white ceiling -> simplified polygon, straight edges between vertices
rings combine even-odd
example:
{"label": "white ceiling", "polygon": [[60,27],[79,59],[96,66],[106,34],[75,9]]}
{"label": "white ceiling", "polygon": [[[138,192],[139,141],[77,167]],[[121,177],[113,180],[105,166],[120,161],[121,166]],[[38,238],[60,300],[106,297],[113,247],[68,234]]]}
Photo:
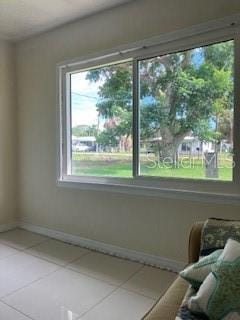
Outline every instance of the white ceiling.
{"label": "white ceiling", "polygon": [[0,0],[0,37],[11,40],[17,41],[31,36],[61,25],[79,18],[82,18],[100,11],[131,1],[132,0]]}

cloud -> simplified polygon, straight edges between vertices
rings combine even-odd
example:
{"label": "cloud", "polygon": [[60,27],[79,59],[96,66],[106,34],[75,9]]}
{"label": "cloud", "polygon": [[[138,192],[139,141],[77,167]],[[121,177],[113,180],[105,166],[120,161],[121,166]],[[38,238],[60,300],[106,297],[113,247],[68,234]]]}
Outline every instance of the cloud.
{"label": "cloud", "polygon": [[96,105],[99,99],[98,93],[101,83],[99,82],[95,83],[88,80],[86,80],[86,76],[87,72],[79,72],[81,73],[72,74],[71,79],[72,104],[72,126],[83,125],[96,125],[98,122],[98,114],[97,110]]}

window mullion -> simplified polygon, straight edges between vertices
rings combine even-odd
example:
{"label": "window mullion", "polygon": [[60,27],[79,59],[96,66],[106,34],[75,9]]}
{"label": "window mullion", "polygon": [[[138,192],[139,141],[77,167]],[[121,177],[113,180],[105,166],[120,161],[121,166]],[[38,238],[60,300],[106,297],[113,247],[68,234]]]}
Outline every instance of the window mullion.
{"label": "window mullion", "polygon": [[69,175],[73,174],[72,173],[72,152],[71,148],[72,140],[71,134],[72,136],[71,123],[71,77],[69,73],[67,74],[66,75],[66,88],[67,92],[66,97],[66,139],[66,173]]}
{"label": "window mullion", "polygon": [[139,160],[140,142],[139,118],[139,65],[138,60],[134,60],[133,63],[133,130],[132,128],[133,134],[133,177],[135,177],[139,176],[140,170]]}
{"label": "window mullion", "polygon": [[67,146],[68,140],[67,129],[68,125],[67,118],[67,113],[68,103],[69,99],[67,98],[68,94],[67,77],[66,69],[64,69],[63,71],[62,69],[61,88],[61,120],[64,125],[62,125],[60,134],[61,136],[60,144],[61,144],[60,148],[62,153],[61,156],[61,161],[62,161],[61,165],[61,169],[62,171],[60,175],[63,176],[68,174],[68,157]]}
{"label": "window mullion", "polygon": [[240,36],[236,36],[234,40],[235,40],[234,45],[235,45],[234,66],[234,114],[233,147],[233,158],[235,165],[233,168],[233,181],[239,185],[240,183],[240,144],[239,140],[240,134],[240,76],[239,78],[240,70],[240,65],[239,61],[240,55]]}

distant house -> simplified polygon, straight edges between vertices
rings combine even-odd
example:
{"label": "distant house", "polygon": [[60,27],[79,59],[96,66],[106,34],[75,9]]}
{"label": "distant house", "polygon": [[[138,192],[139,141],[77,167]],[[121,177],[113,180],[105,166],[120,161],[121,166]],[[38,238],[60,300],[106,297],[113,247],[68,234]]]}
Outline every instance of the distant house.
{"label": "distant house", "polygon": [[[215,143],[211,141],[207,142],[203,142],[198,139],[198,137],[188,136],[186,137],[185,137],[183,142],[180,145],[178,151],[179,154],[189,154],[196,155],[200,153],[213,152],[215,151]],[[218,149],[220,153],[229,152],[231,152],[232,148],[232,146],[229,142],[225,140],[221,140],[220,145],[219,143]]]}
{"label": "distant house", "polygon": [[96,138],[93,136],[84,136],[80,137],[72,136],[72,151],[79,152],[85,152],[92,151],[92,152],[96,151]]}
{"label": "distant house", "polygon": [[72,145],[78,145],[82,144],[89,147],[93,147],[96,146],[96,138],[93,136],[84,136],[80,137],[72,136]]}
{"label": "distant house", "polygon": [[[198,137],[190,136],[186,136],[181,144],[179,145],[178,152],[179,155],[197,155],[202,154],[206,152],[214,152],[215,147],[214,142],[208,141],[210,142],[204,142],[200,141]],[[89,147],[85,151],[89,150],[90,151],[96,151],[96,137],[92,136],[84,136],[80,137],[72,136],[72,147],[80,146],[84,146]],[[126,142],[125,138],[120,140],[119,150],[126,150],[131,149],[132,144],[131,137]],[[222,140],[219,147],[219,152],[230,152],[233,146],[225,140]],[[148,141],[153,145],[162,140],[162,137],[158,137]]]}
{"label": "distant house", "polygon": [[203,142],[198,139],[198,137],[188,136],[187,135],[184,139],[184,140],[180,145],[178,149],[178,153],[181,154],[186,154],[197,155],[200,153],[210,152],[214,152],[214,143],[212,142]]}
{"label": "distant house", "polygon": [[[215,150],[215,146],[214,142],[211,141],[207,142],[200,141],[198,137],[190,136],[186,136],[181,144],[179,145],[178,152],[179,155],[197,155],[202,154],[206,152],[214,152]],[[222,153],[223,152],[230,152],[232,148],[231,144],[224,140],[222,140],[219,147],[219,151]],[[162,140],[161,136],[160,138],[155,138],[151,140],[152,144]]]}
{"label": "distant house", "polygon": [[[86,150],[92,151],[96,151],[97,149],[100,151],[105,151],[106,148],[103,148],[100,146],[97,147],[96,137],[92,136],[84,136],[80,137],[72,136],[72,145],[74,150],[75,148],[73,147],[82,146],[82,147],[85,146],[89,148],[84,150],[84,151],[88,151]],[[122,136],[119,142],[119,146],[115,148],[113,148],[109,147],[109,149],[116,151],[122,151],[120,152],[127,151],[131,151],[132,145],[132,138],[130,137],[126,138],[125,136]],[[75,149],[79,151],[79,148],[77,148]]]}

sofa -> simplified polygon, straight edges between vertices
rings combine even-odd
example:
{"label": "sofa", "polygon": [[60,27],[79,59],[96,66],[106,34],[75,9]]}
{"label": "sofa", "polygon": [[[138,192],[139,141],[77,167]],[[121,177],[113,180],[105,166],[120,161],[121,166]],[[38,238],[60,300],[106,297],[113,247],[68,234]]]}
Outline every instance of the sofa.
{"label": "sofa", "polygon": [[[186,281],[179,277],[177,278],[163,295],[151,309],[141,320],[174,320],[176,316],[178,310],[189,286]],[[188,255],[188,262],[191,263],[198,261],[199,257],[201,238],[201,233],[203,226],[203,222],[198,222],[193,225],[189,236]]]}

